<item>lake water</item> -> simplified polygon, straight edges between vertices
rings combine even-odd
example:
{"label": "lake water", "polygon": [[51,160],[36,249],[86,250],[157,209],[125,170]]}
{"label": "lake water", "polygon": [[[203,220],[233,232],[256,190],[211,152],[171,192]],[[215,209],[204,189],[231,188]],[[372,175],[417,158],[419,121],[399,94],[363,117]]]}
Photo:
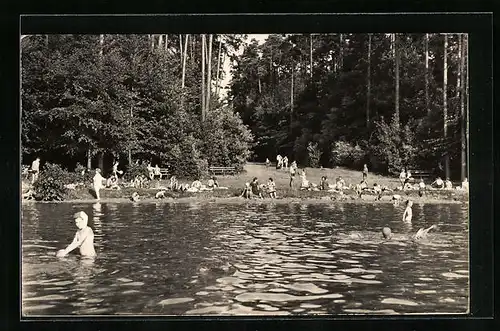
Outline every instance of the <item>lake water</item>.
{"label": "lake water", "polygon": [[[413,225],[402,224],[403,206],[380,203],[368,204],[346,203],[314,204],[248,203],[162,203],[85,204],[24,204],[22,210],[22,311],[24,316],[80,314],[85,315],[126,314],[171,315],[257,315],[455,313],[464,313],[468,310],[469,290],[468,231],[468,206],[457,204],[413,204]],[[78,210],[84,210],[89,216],[89,225],[94,229],[97,260],[80,259],[76,253],[62,259],[55,258],[55,252],[70,243],[76,230],[72,216]],[[433,224],[439,225],[424,241],[417,243],[406,238],[419,229]],[[379,234],[383,226],[391,226],[397,240],[383,241]]]}

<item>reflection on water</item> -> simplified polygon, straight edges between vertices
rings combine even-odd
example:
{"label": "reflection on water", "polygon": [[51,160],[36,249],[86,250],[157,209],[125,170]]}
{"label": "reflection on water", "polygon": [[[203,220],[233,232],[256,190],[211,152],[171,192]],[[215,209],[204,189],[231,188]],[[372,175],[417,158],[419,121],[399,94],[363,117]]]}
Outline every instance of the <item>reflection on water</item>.
{"label": "reflection on water", "polygon": [[[187,203],[93,204],[28,204],[23,206],[22,234],[23,258],[23,315],[65,314],[176,314],[199,315],[205,314],[246,315],[331,314],[464,313],[468,306],[468,215],[466,205],[429,205],[415,204],[413,224],[407,225],[400,220],[404,207],[387,204],[209,204],[191,202]],[[54,252],[70,243],[75,231],[72,215],[80,209],[88,213],[95,236],[95,243],[98,256],[95,260],[80,259],[75,253],[61,260],[54,257]],[[409,239],[418,228],[439,225],[424,241],[416,243]],[[396,240],[383,241],[379,230],[389,225],[396,234]]]}

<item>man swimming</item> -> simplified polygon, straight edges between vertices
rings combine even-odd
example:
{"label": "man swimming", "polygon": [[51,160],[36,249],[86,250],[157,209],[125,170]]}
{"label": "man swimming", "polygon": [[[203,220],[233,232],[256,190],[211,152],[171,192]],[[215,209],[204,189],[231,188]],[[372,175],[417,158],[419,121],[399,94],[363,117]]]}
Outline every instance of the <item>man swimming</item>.
{"label": "man swimming", "polygon": [[73,240],[71,244],[66,247],[65,249],[59,250],[56,254],[57,257],[63,257],[76,248],[79,247],[81,256],[90,257],[97,256],[94,247],[94,235],[92,229],[87,225],[88,221],[88,217],[86,213],[82,211],[74,214],[74,219],[75,223],[79,230],[77,231]]}

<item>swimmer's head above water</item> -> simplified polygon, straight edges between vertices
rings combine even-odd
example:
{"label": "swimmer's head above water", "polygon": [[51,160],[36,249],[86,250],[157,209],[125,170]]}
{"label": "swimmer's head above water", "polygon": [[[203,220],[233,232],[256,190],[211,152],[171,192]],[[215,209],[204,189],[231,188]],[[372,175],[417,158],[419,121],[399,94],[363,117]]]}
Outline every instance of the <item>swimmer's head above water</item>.
{"label": "swimmer's head above water", "polygon": [[74,218],[76,226],[80,229],[82,229],[86,227],[88,223],[88,215],[83,211],[81,211],[74,214]]}
{"label": "swimmer's head above water", "polygon": [[384,227],[382,230],[382,234],[385,240],[386,239],[391,239],[392,236],[392,232],[390,228],[388,227]]}

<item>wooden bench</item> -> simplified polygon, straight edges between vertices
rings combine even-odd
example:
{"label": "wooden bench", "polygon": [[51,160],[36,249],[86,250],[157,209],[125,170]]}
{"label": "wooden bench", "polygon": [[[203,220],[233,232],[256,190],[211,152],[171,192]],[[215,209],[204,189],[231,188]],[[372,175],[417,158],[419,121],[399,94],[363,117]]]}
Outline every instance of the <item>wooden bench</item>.
{"label": "wooden bench", "polygon": [[422,179],[431,177],[433,175],[433,171],[416,169],[413,170],[411,169],[409,170],[411,175],[414,180],[418,179]]}
{"label": "wooden bench", "polygon": [[233,166],[226,167],[216,166],[210,166],[208,170],[209,170],[210,173],[214,175],[219,174],[226,175],[224,174],[229,174],[234,175],[236,172],[236,168]]}

